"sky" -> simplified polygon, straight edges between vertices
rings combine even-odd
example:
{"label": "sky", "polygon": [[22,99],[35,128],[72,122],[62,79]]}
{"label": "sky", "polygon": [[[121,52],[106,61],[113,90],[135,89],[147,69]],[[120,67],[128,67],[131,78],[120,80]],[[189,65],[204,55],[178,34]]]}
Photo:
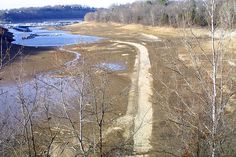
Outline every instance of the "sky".
{"label": "sky", "polygon": [[135,1],[137,0],[0,0],[0,9],[8,9],[26,7],[35,7],[51,5],[56,5],[77,4],[89,6],[96,7],[108,7],[113,4],[117,4],[130,3]]}

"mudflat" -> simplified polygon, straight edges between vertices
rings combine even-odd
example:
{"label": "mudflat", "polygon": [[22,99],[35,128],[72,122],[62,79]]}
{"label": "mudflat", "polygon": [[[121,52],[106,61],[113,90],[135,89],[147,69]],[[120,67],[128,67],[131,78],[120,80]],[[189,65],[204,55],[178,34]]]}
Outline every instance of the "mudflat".
{"label": "mudflat", "polygon": [[[31,53],[16,60],[1,71],[0,76],[2,78],[1,83],[8,83],[13,84],[22,68],[23,72],[23,80],[27,81],[34,78],[35,75],[42,73],[54,72],[52,77],[63,77],[72,76],[77,73],[81,74],[83,70],[80,67],[87,66],[83,68],[93,67],[97,70],[92,70],[94,77],[102,75],[104,70],[106,72],[109,84],[107,92],[108,97],[114,98],[112,102],[112,109],[105,117],[106,124],[104,128],[105,150],[108,152],[121,142],[125,141],[129,148],[134,150],[136,155],[159,156],[163,155],[167,156],[176,155],[175,152],[171,152],[171,148],[179,148],[178,136],[173,128],[166,122],[168,119],[165,108],[164,103],[159,97],[160,95],[168,97],[168,101],[174,103],[177,98],[173,97],[171,92],[167,92],[163,82],[167,85],[172,86],[173,80],[179,81],[178,86],[182,85],[175,73],[169,67],[173,62],[173,58],[180,60],[184,62],[191,67],[190,60],[187,50],[183,44],[183,37],[187,36],[191,37],[192,33],[196,33],[204,50],[209,51],[209,44],[210,40],[208,32],[204,29],[199,28],[191,29],[184,29],[157,27],[153,27],[138,25],[127,25],[111,23],[101,23],[85,22],[60,28],[63,30],[70,31],[75,34],[99,36],[105,38],[95,43],[66,46],[62,49],[45,50],[35,54]],[[77,64],[65,64],[71,61],[76,57],[76,53],[80,54]],[[235,60],[232,56],[232,60],[226,61],[233,67],[236,65]],[[232,44],[228,46],[234,50],[236,45]],[[90,131],[90,124],[84,127]],[[94,85],[99,84],[99,80],[96,80]],[[191,72],[188,68],[185,75]],[[199,51],[198,46],[194,50]],[[206,64],[206,68],[211,66]],[[177,152],[177,155],[181,154],[181,152]],[[236,69],[233,69],[234,75]]]}

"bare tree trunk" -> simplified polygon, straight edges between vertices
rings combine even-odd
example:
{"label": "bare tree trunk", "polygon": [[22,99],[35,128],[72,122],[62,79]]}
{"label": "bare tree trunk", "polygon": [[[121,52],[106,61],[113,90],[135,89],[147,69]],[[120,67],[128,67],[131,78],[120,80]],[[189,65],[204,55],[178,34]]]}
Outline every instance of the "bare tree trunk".
{"label": "bare tree trunk", "polygon": [[217,147],[216,140],[215,142],[216,138],[215,138],[217,131],[217,106],[216,102],[217,92],[216,86],[217,86],[216,82],[217,76],[218,56],[218,55],[215,48],[215,20],[214,22],[215,15],[214,17],[215,11],[215,0],[211,0],[211,37],[212,55],[212,79],[213,83],[212,102],[212,139],[211,143],[212,151],[211,156],[214,157],[216,156]]}
{"label": "bare tree trunk", "polygon": [[28,153],[29,157],[30,157],[32,156],[31,151],[30,137],[28,128],[28,121],[27,117],[28,117],[26,112],[25,105],[25,101],[23,97],[23,95],[20,91],[19,96],[20,94],[20,98],[19,98],[21,102],[21,107],[23,119],[23,124],[25,137],[27,142],[28,149]]}
{"label": "bare tree trunk", "polygon": [[[81,152],[85,153],[84,152],[83,135],[83,124],[84,108],[84,96],[85,80],[85,73],[83,70],[82,75],[82,83],[81,81],[82,87],[81,85],[79,96],[80,94],[79,99],[79,130],[80,146]],[[83,59],[83,67],[84,65],[84,57]]]}

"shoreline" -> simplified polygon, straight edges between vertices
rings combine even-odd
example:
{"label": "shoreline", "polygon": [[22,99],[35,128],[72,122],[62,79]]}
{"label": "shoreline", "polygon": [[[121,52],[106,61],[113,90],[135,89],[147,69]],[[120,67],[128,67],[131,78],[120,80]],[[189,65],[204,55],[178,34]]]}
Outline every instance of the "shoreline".
{"label": "shoreline", "polygon": [[[46,47],[42,48],[28,47],[24,47],[17,45],[13,45],[10,50],[12,56],[16,57],[12,60],[6,65],[1,69],[0,76],[1,80],[0,81],[1,85],[4,85],[15,84],[15,83],[19,77],[23,77],[23,80],[27,81],[33,79],[35,75],[53,70],[55,70],[62,67],[63,64],[59,62],[65,62],[70,61],[73,57],[72,55],[66,54],[65,54],[58,52],[57,48]],[[25,73],[20,76],[19,74],[19,70],[23,68]],[[58,57],[62,60],[58,62],[56,61]]]}
{"label": "shoreline", "polygon": [[[163,84],[163,82],[174,88],[176,82],[177,87],[184,91],[185,87],[179,78],[177,78],[175,73],[168,68],[173,63],[173,59],[178,59],[185,63],[189,62],[188,54],[181,40],[184,34],[179,29],[159,27],[154,28],[137,25],[129,25],[105,23],[93,23],[83,22],[83,23],[67,26],[60,29],[67,30],[75,34],[83,34],[88,35],[101,36],[107,39],[97,43],[84,43],[70,46],[66,46],[59,56],[49,60],[50,66],[60,63],[57,69],[64,71],[51,77],[60,79],[72,75],[79,78],[81,75],[83,62],[89,70],[93,69],[92,74],[96,81],[94,86],[97,87],[101,81],[98,76],[105,74],[110,85],[106,97],[110,102],[110,98],[115,101],[108,104],[112,107],[106,115],[102,133],[102,139],[104,143],[104,154],[108,153],[116,154],[120,147],[124,148],[123,156],[165,156],[168,151],[177,156],[181,156],[183,152],[173,152],[173,150],[181,150],[179,143],[179,139],[173,127],[169,122],[168,114],[165,104],[174,104],[178,99]],[[120,63],[126,68],[118,71],[99,69],[97,65],[103,65],[107,63]],[[40,56],[40,53],[33,55],[38,65],[42,65],[43,57],[49,58],[61,52],[58,48],[55,52],[48,52],[48,55]],[[207,38],[204,30],[196,29],[195,32],[200,32],[199,38],[203,48],[207,51],[209,50]],[[85,134],[89,136],[92,134],[91,123],[84,125]],[[66,141],[71,145],[77,145],[71,139],[68,130],[68,135],[62,134],[63,139],[70,138]],[[64,63],[72,63],[79,61],[73,68],[66,67]],[[233,58],[225,65],[231,65],[233,70],[235,60]],[[76,153],[77,152],[66,145],[66,150]],[[73,116],[78,114],[78,105],[76,109],[70,111],[75,112]],[[191,66],[188,70],[183,69],[188,75],[191,71]],[[78,60],[79,53],[85,62]],[[85,105],[91,107],[92,102]],[[30,58],[25,59],[30,63]],[[64,50],[69,52],[65,54]]]}

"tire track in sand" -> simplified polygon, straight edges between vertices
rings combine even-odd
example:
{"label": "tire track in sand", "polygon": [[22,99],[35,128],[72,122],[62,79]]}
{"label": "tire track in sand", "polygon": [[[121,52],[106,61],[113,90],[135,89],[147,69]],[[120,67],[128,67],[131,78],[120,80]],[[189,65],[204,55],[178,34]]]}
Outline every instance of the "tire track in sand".
{"label": "tire track in sand", "polygon": [[152,89],[153,85],[153,80],[152,76],[149,71],[151,70],[151,66],[148,51],[146,47],[140,44],[131,42],[115,41],[117,43],[123,44],[130,45],[134,47],[138,50],[136,58],[134,67],[134,71],[131,79],[132,83],[129,94],[129,101],[126,115],[119,120],[126,120],[130,122],[130,119],[133,119],[133,131],[134,151],[138,154],[144,154],[150,151],[152,147],[150,143],[151,138],[152,134],[152,125],[153,115],[152,100],[151,100],[153,93]]}

